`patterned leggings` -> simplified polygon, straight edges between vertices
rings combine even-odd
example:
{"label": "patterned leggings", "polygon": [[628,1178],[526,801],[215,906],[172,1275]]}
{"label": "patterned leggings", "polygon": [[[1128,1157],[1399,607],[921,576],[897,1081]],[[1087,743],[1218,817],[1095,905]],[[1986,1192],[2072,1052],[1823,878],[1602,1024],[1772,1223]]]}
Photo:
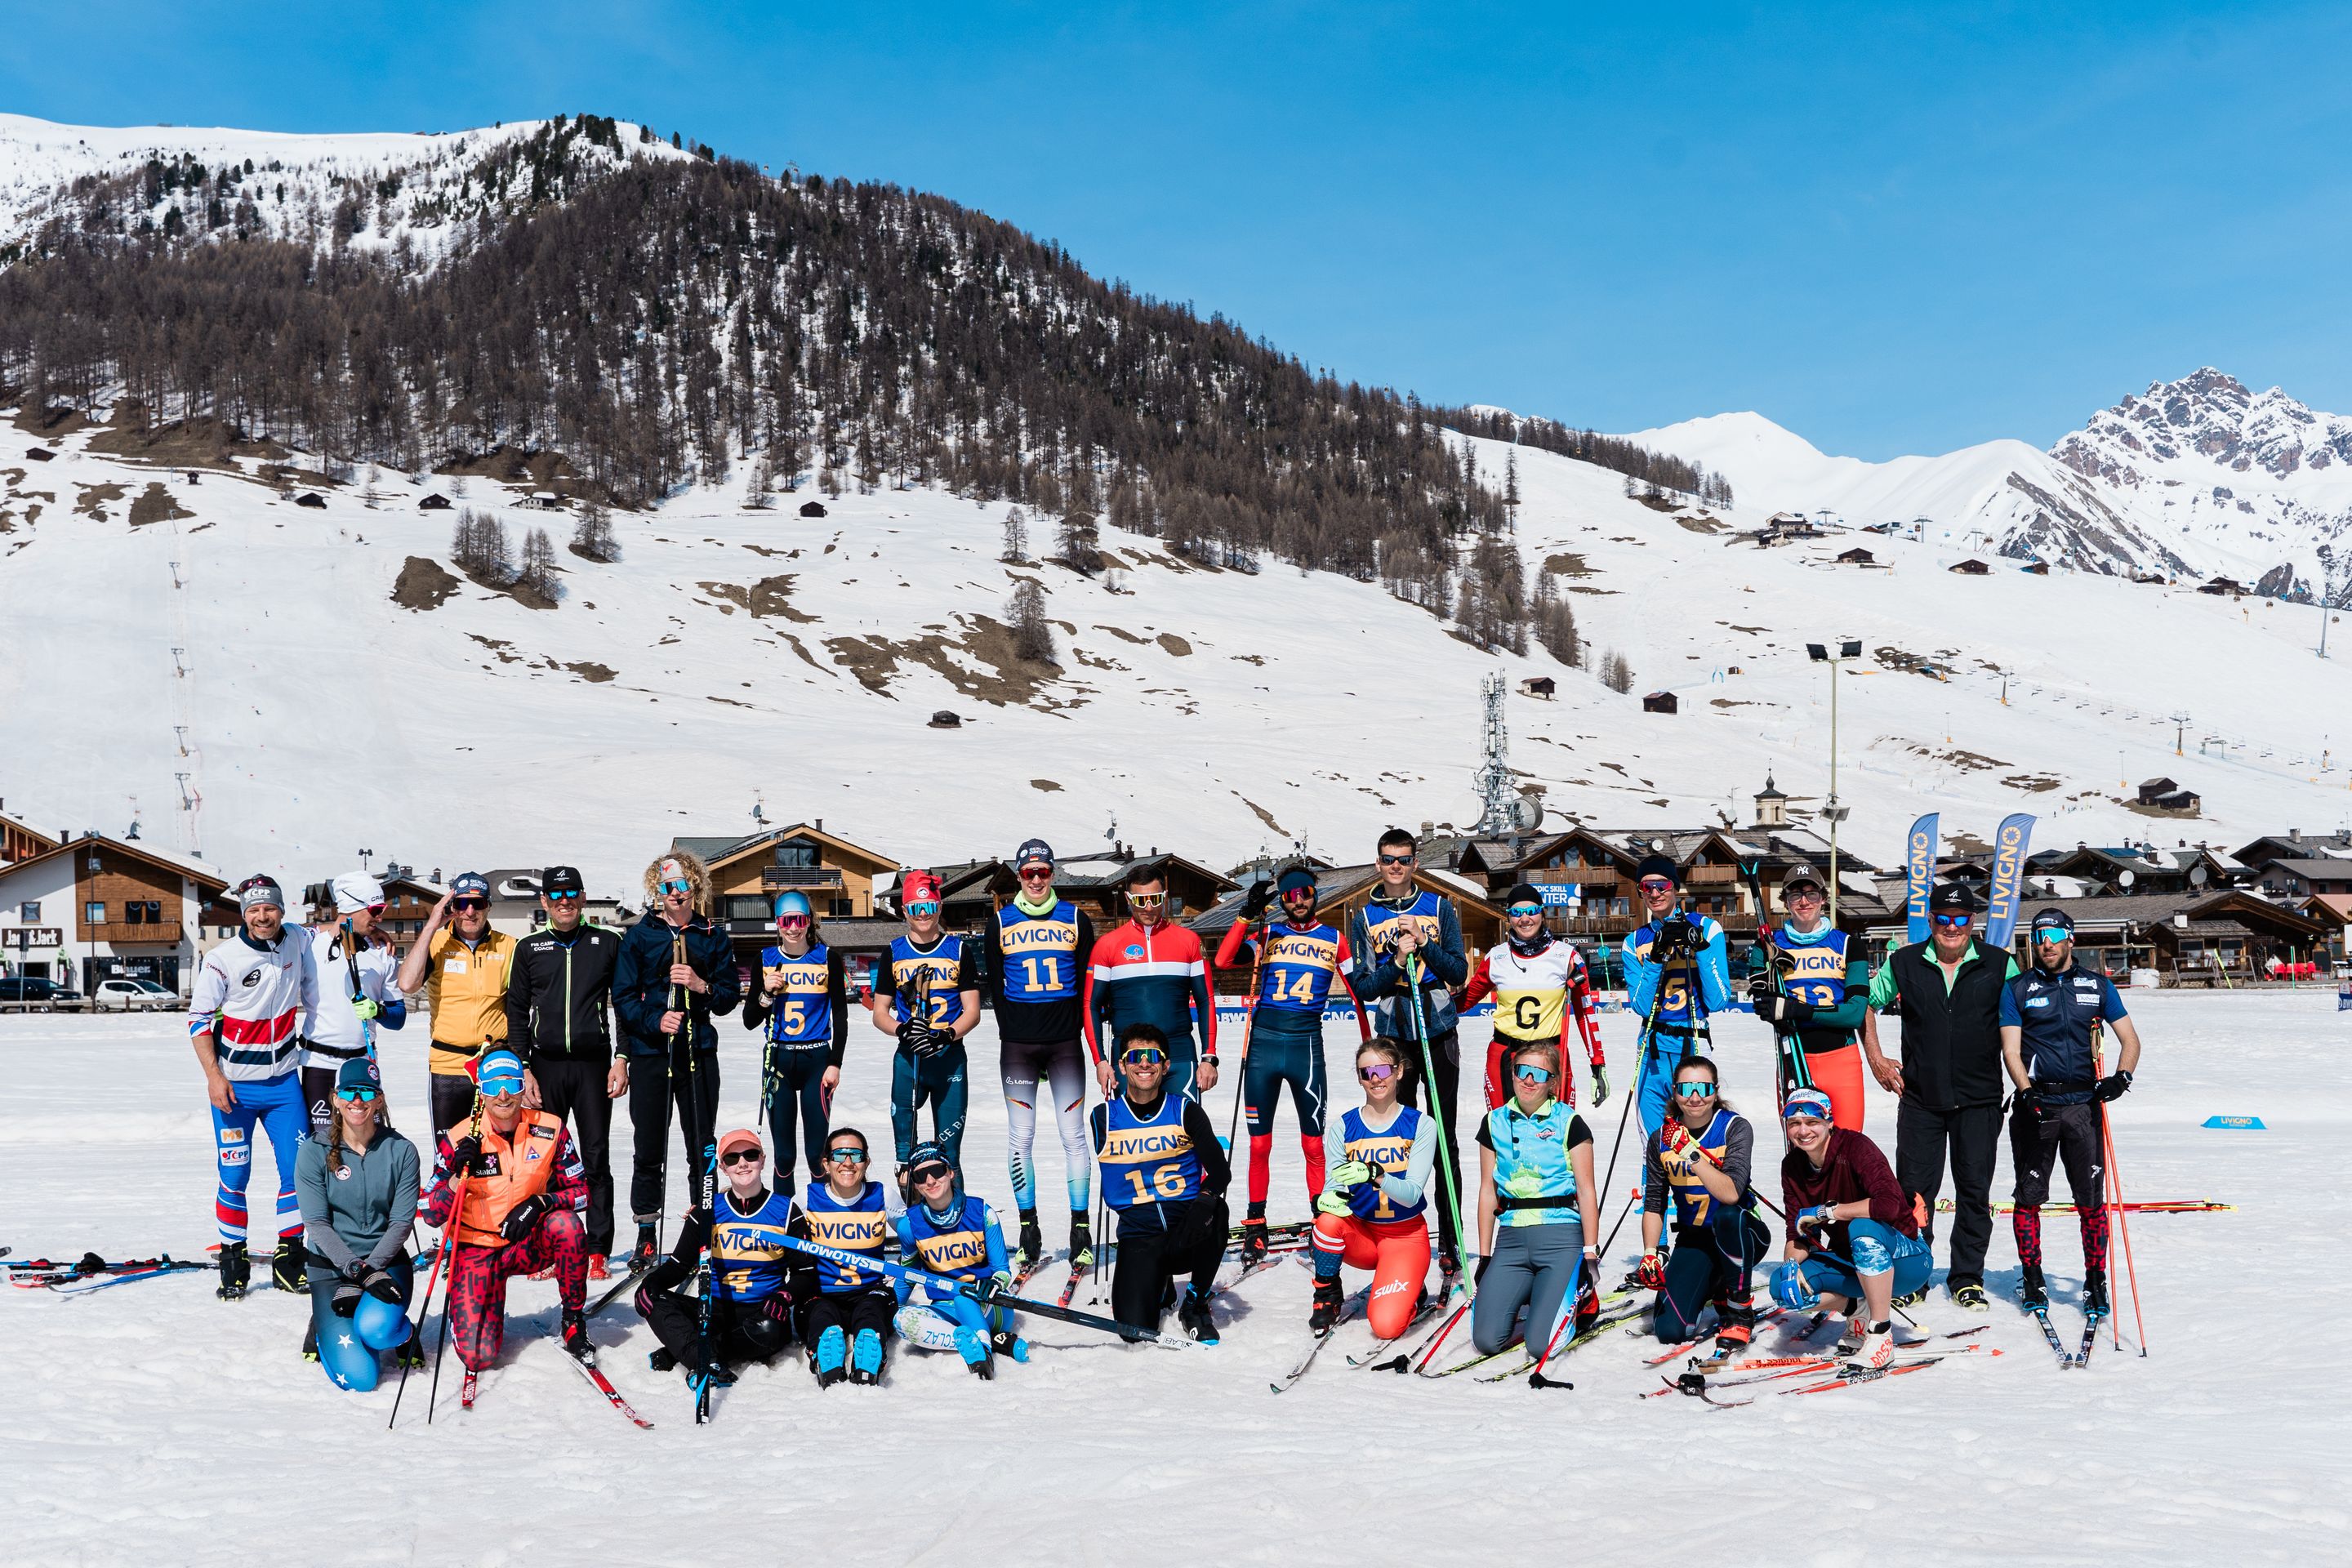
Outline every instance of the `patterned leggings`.
{"label": "patterned leggings", "polygon": [[459,1245],[447,1289],[449,1323],[460,1361],[468,1371],[478,1372],[495,1363],[502,1349],[507,1280],[512,1276],[551,1268],[555,1271],[564,1310],[584,1309],[586,1261],[584,1228],[578,1214],[560,1208],[548,1213],[530,1237],[520,1242],[494,1247]]}

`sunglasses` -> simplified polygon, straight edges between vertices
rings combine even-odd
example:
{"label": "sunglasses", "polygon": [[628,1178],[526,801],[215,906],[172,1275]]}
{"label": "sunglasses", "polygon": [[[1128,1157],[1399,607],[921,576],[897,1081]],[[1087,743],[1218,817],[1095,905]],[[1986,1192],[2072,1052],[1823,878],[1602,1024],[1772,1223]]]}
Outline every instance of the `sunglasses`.
{"label": "sunglasses", "polygon": [[657,889],[664,897],[689,895],[692,890],[690,882],[680,879],[670,879],[658,883]]}
{"label": "sunglasses", "polygon": [[2034,941],[2038,943],[2054,945],[2074,941],[2074,933],[2073,928],[2054,927],[2043,927],[2034,932]]}
{"label": "sunglasses", "polygon": [[1019,868],[1017,875],[1023,880],[1043,878],[1048,879],[1052,877],[1054,869],[1051,866],[1032,865]]}
{"label": "sunglasses", "polygon": [[907,913],[910,916],[923,916],[937,915],[940,906],[935,899],[912,902],[905,906]]}
{"label": "sunglasses", "polygon": [[951,1180],[954,1174],[952,1168],[945,1165],[926,1166],[909,1173],[909,1179],[913,1184],[920,1185],[941,1180]]}
{"label": "sunglasses", "polygon": [[730,1152],[720,1156],[719,1163],[723,1168],[741,1164],[758,1165],[763,1161],[763,1154],[758,1150],[741,1149]]}
{"label": "sunglasses", "polygon": [[1932,916],[1935,924],[1947,927],[1965,927],[1972,922],[1972,914],[1966,912],[1937,913]]}
{"label": "sunglasses", "polygon": [[1129,893],[1127,900],[1132,906],[1143,908],[1156,908],[1165,904],[1167,897],[1166,893],[1146,894]]}
{"label": "sunglasses", "polygon": [[379,1091],[373,1088],[362,1088],[338,1089],[337,1098],[345,1101],[364,1102],[373,1102],[380,1098]]}
{"label": "sunglasses", "polygon": [[364,906],[365,911],[373,916],[381,916],[387,907],[385,903],[380,901]]}
{"label": "sunglasses", "polygon": [[1418,855],[1412,854],[1395,855],[1383,853],[1379,856],[1379,863],[1385,866],[1402,866],[1414,864]]}
{"label": "sunglasses", "polygon": [[1311,901],[1317,897],[1317,890],[1312,888],[1300,887],[1285,890],[1279,896],[1284,902],[1301,901]]}
{"label": "sunglasses", "polygon": [[1367,1082],[1386,1082],[1400,1071],[1392,1063],[1373,1063],[1359,1068],[1358,1072],[1359,1079]]}
{"label": "sunglasses", "polygon": [[861,1149],[845,1148],[827,1150],[827,1158],[835,1163],[860,1164],[867,1163],[870,1157],[867,1152]]}
{"label": "sunglasses", "polygon": [[486,910],[488,906],[488,900],[475,898],[454,899],[451,908],[458,911],[476,911]]}
{"label": "sunglasses", "polygon": [[1121,1061],[1126,1066],[1161,1065],[1168,1060],[1167,1053],[1156,1047],[1132,1047],[1122,1054]]}
{"label": "sunglasses", "polygon": [[1644,893],[1668,892],[1673,890],[1675,884],[1667,879],[1656,878],[1643,879],[1636,885]]}
{"label": "sunglasses", "polygon": [[583,897],[582,891],[575,889],[548,891],[543,895],[551,901],[562,901],[577,900]]}
{"label": "sunglasses", "polygon": [[1808,885],[1795,889],[1784,889],[1785,901],[1791,903],[1809,901],[1818,902],[1825,901],[1825,893],[1821,889]]}
{"label": "sunglasses", "polygon": [[504,1100],[520,1098],[523,1091],[520,1084],[515,1084],[511,1087],[492,1088],[489,1084],[486,1083],[481,1086],[481,1092],[484,1098],[491,1100]]}
{"label": "sunglasses", "polygon": [[1717,1092],[1717,1085],[1710,1081],[1676,1082],[1673,1087],[1675,1092],[1678,1097],[1694,1099],[1713,1096]]}
{"label": "sunglasses", "polygon": [[1539,905],[1521,905],[1509,908],[1507,912],[1511,919],[1539,917],[1543,914],[1543,908]]}
{"label": "sunglasses", "polygon": [[1553,1076],[1551,1069],[1528,1065],[1515,1067],[1514,1075],[1518,1081],[1535,1085],[1548,1083]]}
{"label": "sunglasses", "polygon": [[810,916],[800,914],[790,914],[776,916],[776,923],[782,929],[799,929],[808,927],[812,922]]}

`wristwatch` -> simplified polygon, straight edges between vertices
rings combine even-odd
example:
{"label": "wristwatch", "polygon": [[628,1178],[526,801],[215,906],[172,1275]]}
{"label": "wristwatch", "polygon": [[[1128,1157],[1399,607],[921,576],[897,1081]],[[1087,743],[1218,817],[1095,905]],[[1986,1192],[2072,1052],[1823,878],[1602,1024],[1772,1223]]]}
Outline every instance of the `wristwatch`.
{"label": "wristwatch", "polygon": [[1213,1067],[1218,1066],[1220,1058],[1215,1053],[1209,1053],[1203,1055],[1200,1059],[1202,1063]]}

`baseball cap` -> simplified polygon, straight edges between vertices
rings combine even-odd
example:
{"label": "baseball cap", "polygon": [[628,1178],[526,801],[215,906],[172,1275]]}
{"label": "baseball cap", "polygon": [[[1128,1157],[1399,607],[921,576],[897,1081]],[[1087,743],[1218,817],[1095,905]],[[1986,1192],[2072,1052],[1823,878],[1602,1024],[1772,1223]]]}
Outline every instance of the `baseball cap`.
{"label": "baseball cap", "polygon": [[1929,907],[1931,912],[1976,912],[1979,907],[1979,902],[1970,889],[1961,883],[1948,883],[1937,889],[1931,898]]}
{"label": "baseball cap", "polygon": [[1799,862],[1788,869],[1782,877],[1780,886],[1784,903],[1790,891],[1798,887],[1809,885],[1818,890],[1826,891],[1826,884],[1811,865]]}
{"label": "baseball cap", "polygon": [[1799,1116],[1809,1116],[1826,1121],[1832,1121],[1832,1106],[1829,1096],[1821,1089],[1808,1087],[1796,1089],[1790,1091],[1781,1107],[1780,1115],[1783,1121]]}
{"label": "baseball cap", "polygon": [[478,1065],[477,1083],[485,1096],[504,1092],[520,1092],[524,1085],[524,1066],[520,1057],[510,1050],[501,1048],[489,1051],[480,1058]]}
{"label": "baseball cap", "polygon": [[381,883],[366,871],[347,873],[333,879],[331,889],[338,913],[348,914],[383,905],[385,901],[385,894]]}
{"label": "baseball cap", "polygon": [[584,892],[584,886],[580,872],[574,867],[559,865],[546,868],[541,876],[541,890],[546,893],[565,892]]}
{"label": "baseball cap", "polygon": [[738,1149],[748,1147],[755,1151],[765,1152],[761,1141],[756,1133],[747,1129],[735,1129],[720,1134],[717,1143],[717,1154],[721,1159]]}
{"label": "baseball cap", "polygon": [[1046,842],[1039,838],[1033,838],[1024,842],[1016,852],[1013,862],[1016,871],[1036,863],[1042,863],[1049,868],[1055,867],[1055,859],[1053,850]]}
{"label": "baseball cap", "polygon": [[375,1062],[363,1055],[344,1060],[337,1071],[336,1089],[339,1092],[361,1089],[374,1089],[380,1093],[382,1089],[381,1074]]}
{"label": "baseball cap", "polygon": [[488,900],[491,890],[486,878],[478,873],[465,872],[456,876],[448,885],[452,898],[478,897]]}

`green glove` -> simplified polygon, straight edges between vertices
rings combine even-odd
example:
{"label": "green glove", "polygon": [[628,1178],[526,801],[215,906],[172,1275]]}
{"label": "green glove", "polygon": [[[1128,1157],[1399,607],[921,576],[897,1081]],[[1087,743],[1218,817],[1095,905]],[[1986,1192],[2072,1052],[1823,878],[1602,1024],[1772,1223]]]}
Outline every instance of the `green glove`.
{"label": "green glove", "polygon": [[1012,1272],[1005,1270],[999,1270],[991,1276],[988,1283],[991,1294],[1005,1296],[1012,1294],[1013,1281]]}
{"label": "green glove", "polygon": [[364,997],[353,998],[352,1005],[353,1010],[358,1018],[363,1021],[373,1021],[378,1016],[381,1010],[378,1002]]}
{"label": "green glove", "polygon": [[1593,1087],[1593,1102],[1596,1107],[1606,1101],[1611,1092],[1610,1081],[1604,1064],[1592,1064],[1591,1071]]}
{"label": "green glove", "polygon": [[1315,1205],[1318,1213],[1345,1217],[1352,1213],[1348,1198],[1338,1186],[1328,1184]]}
{"label": "green glove", "polygon": [[1328,1177],[1328,1187],[1350,1189],[1379,1179],[1379,1173],[1365,1162],[1351,1159],[1336,1167]]}

